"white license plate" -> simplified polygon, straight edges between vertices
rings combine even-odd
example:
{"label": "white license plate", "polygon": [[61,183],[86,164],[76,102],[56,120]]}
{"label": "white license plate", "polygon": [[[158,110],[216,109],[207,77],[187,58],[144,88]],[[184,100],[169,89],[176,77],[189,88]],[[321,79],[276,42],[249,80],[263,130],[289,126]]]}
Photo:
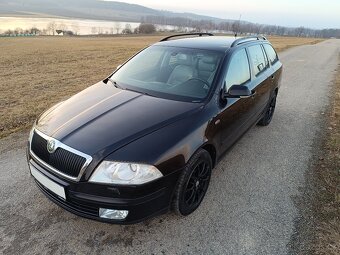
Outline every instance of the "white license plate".
{"label": "white license plate", "polygon": [[56,183],[48,178],[39,171],[31,164],[30,165],[30,170],[33,177],[41,184],[49,190],[65,200],[66,200],[65,191],[64,187]]}

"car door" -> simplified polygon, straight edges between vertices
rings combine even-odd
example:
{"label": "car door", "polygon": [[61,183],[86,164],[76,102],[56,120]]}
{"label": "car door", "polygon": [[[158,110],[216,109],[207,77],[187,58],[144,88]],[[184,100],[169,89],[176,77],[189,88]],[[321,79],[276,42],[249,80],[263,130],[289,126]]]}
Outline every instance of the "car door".
{"label": "car door", "polygon": [[[250,98],[229,98],[224,102],[220,104],[220,112],[218,116],[219,125],[221,137],[220,142],[220,147],[223,151],[227,149],[244,133],[246,129],[245,124],[247,121],[248,115],[251,110],[253,106],[253,98],[249,97]],[[233,85],[239,85],[250,86],[251,82],[251,73],[247,53],[244,47],[234,53],[230,58],[229,65],[228,63],[226,69],[226,74],[224,80],[224,84],[226,91]]]}
{"label": "car door", "polygon": [[247,119],[248,123],[246,125],[252,126],[258,119],[265,109],[268,103],[270,96],[272,84],[272,70],[270,67],[269,62],[263,48],[260,44],[256,44],[248,47],[247,48],[249,59],[252,75],[252,81],[249,85],[249,89],[256,95],[253,98],[253,105],[252,109],[248,113]]}

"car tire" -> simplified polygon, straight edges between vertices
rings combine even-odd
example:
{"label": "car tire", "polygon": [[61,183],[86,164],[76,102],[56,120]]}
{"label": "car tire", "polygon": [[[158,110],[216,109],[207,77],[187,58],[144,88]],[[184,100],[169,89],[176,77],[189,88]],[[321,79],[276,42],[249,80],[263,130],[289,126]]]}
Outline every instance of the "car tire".
{"label": "car tire", "polygon": [[201,149],[195,153],[189,161],[179,179],[175,190],[173,202],[173,208],[176,214],[184,216],[189,215],[197,209],[201,203],[205,195],[209,185],[212,169],[212,160],[209,153],[205,149]]}
{"label": "car tire", "polygon": [[265,126],[269,125],[271,121],[275,110],[276,104],[277,93],[274,93],[274,94],[271,98],[266,108],[266,109],[265,113],[263,117],[257,124],[261,126]]}

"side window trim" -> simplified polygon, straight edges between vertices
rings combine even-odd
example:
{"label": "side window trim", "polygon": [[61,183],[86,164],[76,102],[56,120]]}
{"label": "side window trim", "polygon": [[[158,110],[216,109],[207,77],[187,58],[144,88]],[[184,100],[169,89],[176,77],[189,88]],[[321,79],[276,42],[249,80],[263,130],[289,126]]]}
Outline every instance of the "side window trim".
{"label": "side window trim", "polygon": [[252,79],[252,71],[250,65],[250,61],[249,54],[246,48],[243,48],[244,52],[245,51],[247,59],[248,64],[249,76],[250,76],[249,79],[242,84],[239,85],[242,85],[247,86],[251,83]]}
{"label": "side window trim", "polygon": [[265,51],[263,44],[261,44],[261,48],[264,56],[265,58],[266,64],[266,68],[265,69],[269,68],[271,63],[269,62],[271,62],[268,57],[266,52]]}

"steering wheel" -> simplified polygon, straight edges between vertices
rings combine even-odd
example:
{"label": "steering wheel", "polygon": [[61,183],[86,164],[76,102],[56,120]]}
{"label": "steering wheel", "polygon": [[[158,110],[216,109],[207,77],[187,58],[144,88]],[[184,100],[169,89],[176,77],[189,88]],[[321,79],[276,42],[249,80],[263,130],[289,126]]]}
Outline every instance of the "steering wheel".
{"label": "steering wheel", "polygon": [[194,77],[192,78],[190,78],[190,79],[186,81],[186,83],[191,81],[194,80],[199,81],[203,83],[209,87],[210,87],[210,84],[206,81],[200,78]]}

